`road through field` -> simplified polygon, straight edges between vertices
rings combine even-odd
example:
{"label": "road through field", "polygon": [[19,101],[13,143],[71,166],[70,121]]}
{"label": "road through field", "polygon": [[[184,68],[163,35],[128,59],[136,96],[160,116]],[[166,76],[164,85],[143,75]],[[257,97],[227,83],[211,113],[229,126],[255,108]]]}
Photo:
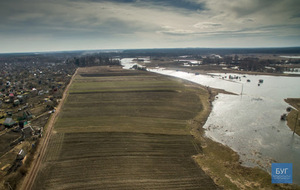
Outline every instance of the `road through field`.
{"label": "road through field", "polygon": [[183,83],[175,79],[147,72],[123,70],[116,67],[92,67],[90,68],[80,68],[69,90],[68,96],[54,126],[55,133],[48,137],[42,155],[45,159],[39,159],[38,175],[30,180],[35,182],[27,186],[35,190],[58,189],[115,189],[119,190],[128,189],[206,189],[218,189],[211,178],[195,163],[193,156],[202,152],[201,147],[198,141],[194,139],[189,130],[188,122],[204,109],[198,95],[204,92],[200,88]]}
{"label": "road through field", "polygon": [[46,131],[44,132],[44,136],[41,140],[39,145],[34,159],[31,167],[19,189],[24,190],[29,190],[31,189],[40,167],[41,163],[46,151],[52,132],[54,124],[56,120],[58,114],[60,113],[62,105],[63,105],[65,100],[67,96],[68,91],[77,73],[78,69],[77,69],[73,75],[69,83],[65,89],[61,100],[55,111],[52,115],[47,124]]}

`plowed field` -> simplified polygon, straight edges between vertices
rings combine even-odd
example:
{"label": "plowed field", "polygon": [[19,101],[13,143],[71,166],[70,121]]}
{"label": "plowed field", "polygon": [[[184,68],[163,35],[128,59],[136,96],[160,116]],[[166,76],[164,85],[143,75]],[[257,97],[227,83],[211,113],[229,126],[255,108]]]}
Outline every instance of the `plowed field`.
{"label": "plowed field", "polygon": [[56,123],[41,167],[32,189],[121,189],[218,189],[214,182],[197,165],[191,157],[201,152],[200,146],[190,134],[187,125],[187,121],[194,118],[203,108],[198,96],[200,89],[188,86],[177,80],[146,72],[128,71],[115,68],[107,68],[95,67],[80,69],[70,89],[68,97]]}

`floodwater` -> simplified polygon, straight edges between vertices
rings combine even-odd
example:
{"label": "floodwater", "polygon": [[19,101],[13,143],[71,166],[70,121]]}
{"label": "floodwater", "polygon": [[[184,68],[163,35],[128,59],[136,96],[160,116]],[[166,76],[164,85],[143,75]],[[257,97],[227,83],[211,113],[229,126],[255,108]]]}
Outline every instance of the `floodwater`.
{"label": "floodwater", "polygon": [[294,59],[300,59],[300,56],[280,56],[280,57]]}
{"label": "floodwater", "polygon": [[296,71],[288,72],[290,71],[283,72],[286,74],[295,74],[300,75],[300,69],[299,69]]}
{"label": "floodwater", "polygon": [[[120,60],[122,65],[124,69],[129,69],[133,67],[135,65],[140,65],[135,61],[132,60],[137,58],[124,58]],[[148,57],[144,57],[146,58],[140,58],[138,59],[143,59],[145,63],[149,63],[150,62],[150,58]]]}
{"label": "floodwater", "polygon": [[[203,85],[221,89],[238,94],[236,95],[219,94],[214,102],[212,111],[204,127],[206,129],[206,135],[216,141],[228,146],[237,152],[240,156],[241,160],[245,166],[258,166],[270,172],[271,170],[271,163],[293,163],[293,183],[300,184],[300,137],[292,132],[287,126],[285,121],[281,121],[280,117],[283,113],[287,113],[286,108],[290,106],[284,102],[284,98],[300,98],[300,77],[285,77],[258,75],[246,75],[213,73],[210,75],[196,75],[192,73],[157,68],[149,71],[185,79]],[[130,64],[131,59],[122,59],[121,62],[125,65]],[[229,79],[229,74],[233,77],[238,79]],[[263,83],[258,83],[261,78]]]}

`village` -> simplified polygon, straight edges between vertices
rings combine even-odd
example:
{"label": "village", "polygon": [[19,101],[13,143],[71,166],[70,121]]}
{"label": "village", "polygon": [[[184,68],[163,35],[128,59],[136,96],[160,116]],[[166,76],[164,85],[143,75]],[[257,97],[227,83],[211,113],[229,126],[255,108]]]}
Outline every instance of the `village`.
{"label": "village", "polygon": [[[39,138],[43,136],[43,129],[47,122],[51,114],[55,112],[55,108],[60,101],[64,88],[68,84],[71,77],[75,70],[74,64],[66,64],[63,57],[56,56],[56,58],[49,56],[21,55],[23,56],[4,56],[0,57],[0,120],[0,173],[1,179],[7,179],[11,176],[16,177],[16,175],[25,175],[26,171],[26,162],[29,162],[39,141]],[[14,172],[23,165],[25,165],[21,171]]]}

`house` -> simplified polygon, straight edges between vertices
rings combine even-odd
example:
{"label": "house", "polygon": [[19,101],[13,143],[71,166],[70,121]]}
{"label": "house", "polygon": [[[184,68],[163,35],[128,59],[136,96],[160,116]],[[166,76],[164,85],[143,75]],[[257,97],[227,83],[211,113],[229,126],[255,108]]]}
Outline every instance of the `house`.
{"label": "house", "polygon": [[12,118],[6,118],[3,124],[5,127],[9,128],[17,124],[16,123]]}
{"label": "house", "polygon": [[38,92],[36,88],[32,88],[31,93],[33,94],[37,94]]}
{"label": "house", "polygon": [[33,117],[31,112],[27,110],[26,109],[23,113],[23,118],[27,120],[34,118]]}
{"label": "house", "polygon": [[43,131],[43,127],[39,128],[36,128],[35,131],[35,135],[39,135],[37,136],[42,137]]}
{"label": "house", "polygon": [[23,100],[24,97],[21,95],[17,95],[17,97],[19,100]]}
{"label": "house", "polygon": [[14,99],[13,105],[16,106],[20,105],[20,101],[16,99],[15,101]]}
{"label": "house", "polygon": [[14,94],[12,93],[10,93],[9,96],[9,98],[14,98]]}
{"label": "house", "polygon": [[6,113],[8,117],[12,117],[13,113],[11,111],[7,111]]}
{"label": "house", "polygon": [[25,151],[22,149],[21,149],[17,155],[16,160],[23,160],[26,155]]}
{"label": "house", "polygon": [[34,131],[32,127],[29,125],[28,124],[26,128],[25,126],[22,130],[21,128],[22,132],[23,139],[30,138],[33,134],[34,136]]}
{"label": "house", "polygon": [[41,89],[38,93],[39,96],[44,95],[44,91],[42,90]]}
{"label": "house", "polygon": [[6,87],[10,87],[11,83],[12,82],[8,81],[6,83]]}

